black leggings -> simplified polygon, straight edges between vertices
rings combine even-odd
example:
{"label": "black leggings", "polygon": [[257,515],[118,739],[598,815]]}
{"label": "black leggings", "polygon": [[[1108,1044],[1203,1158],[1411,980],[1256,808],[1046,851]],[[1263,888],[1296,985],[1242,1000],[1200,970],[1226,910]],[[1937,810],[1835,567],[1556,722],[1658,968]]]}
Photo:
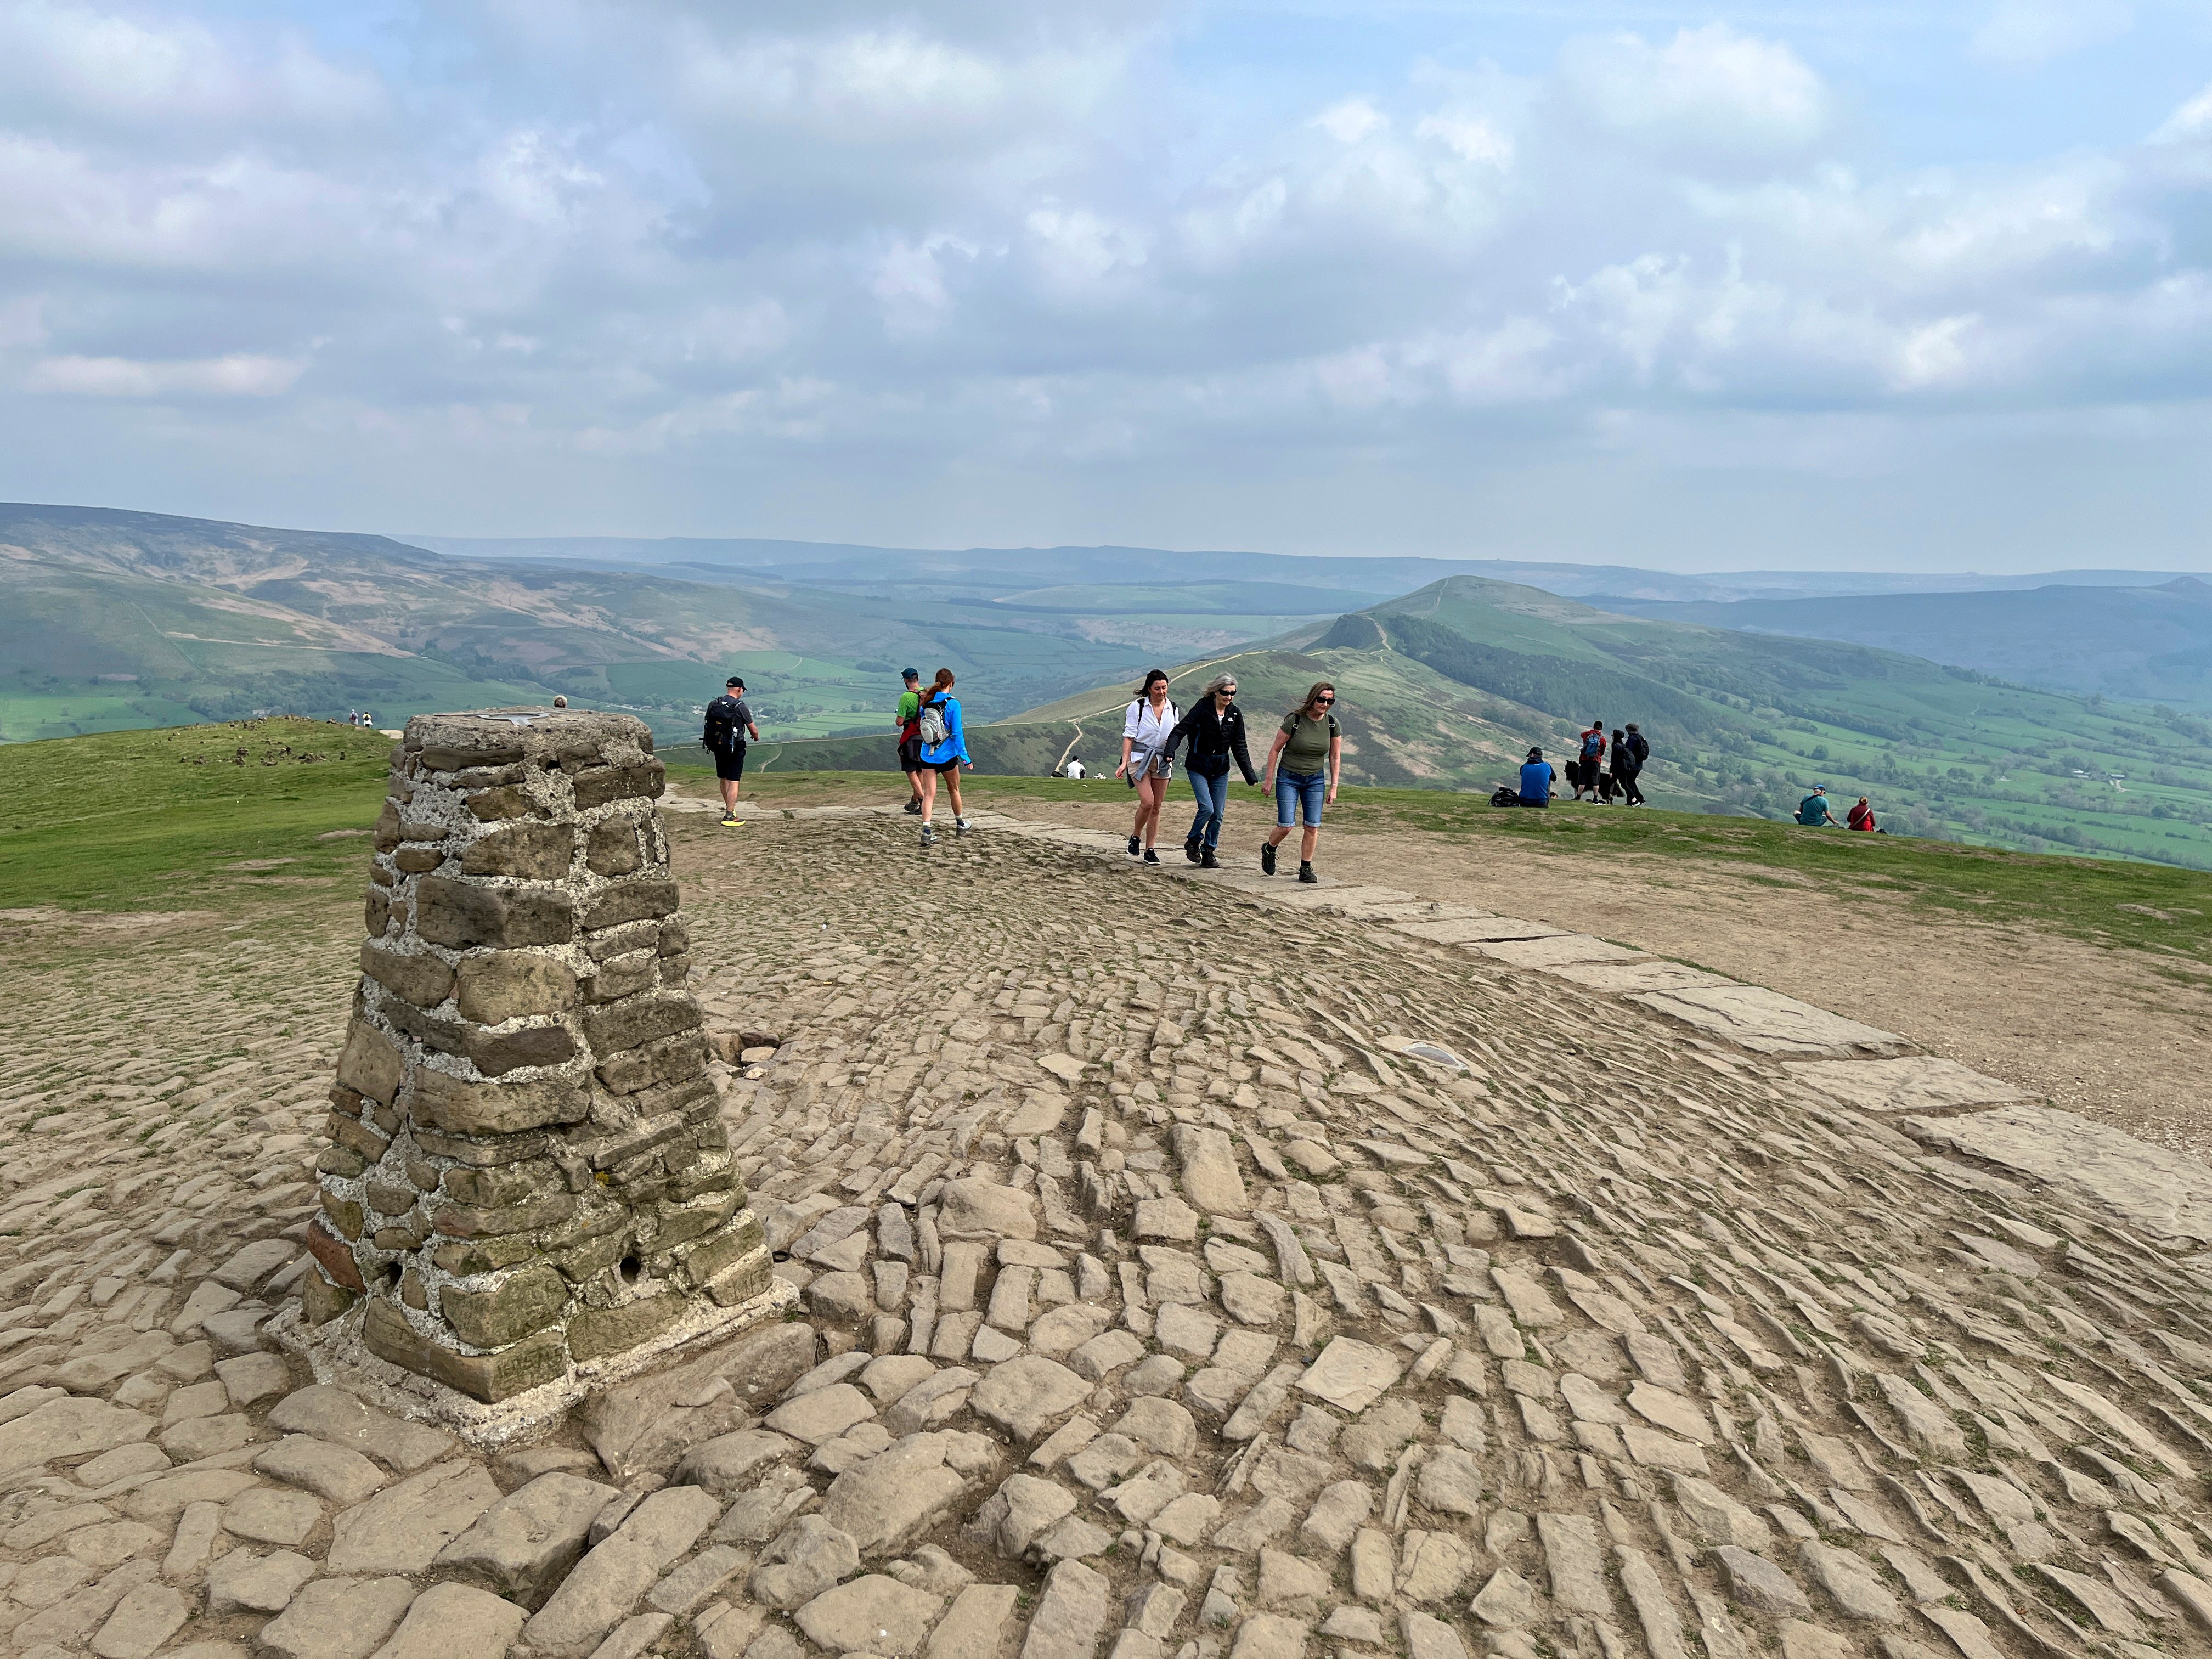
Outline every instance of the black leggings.
{"label": "black leggings", "polygon": [[1615,775],[1615,781],[1623,793],[1626,805],[1644,805],[1644,798],[1638,786],[1638,774],[1635,771],[1623,771]]}

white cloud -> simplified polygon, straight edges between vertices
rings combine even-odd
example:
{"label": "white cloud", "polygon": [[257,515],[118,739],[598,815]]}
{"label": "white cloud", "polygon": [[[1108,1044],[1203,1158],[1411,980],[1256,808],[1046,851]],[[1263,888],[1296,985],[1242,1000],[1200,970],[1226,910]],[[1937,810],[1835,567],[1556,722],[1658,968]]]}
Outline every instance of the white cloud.
{"label": "white cloud", "polygon": [[2164,143],[2180,143],[2212,137],[2212,85],[2208,85],[2204,90],[2182,106],[2153,135],[2155,141]]}
{"label": "white cloud", "polygon": [[326,125],[357,120],[382,112],[386,97],[378,77],[363,69],[333,64],[293,32],[230,39],[195,19],[160,13],[143,17],[43,0],[15,0],[0,9],[0,105],[21,116],[42,109],[86,116],[112,125],[152,130],[179,122],[289,123]]}
{"label": "white cloud", "polygon": [[[1456,488],[1480,466],[1653,447],[1662,469],[1697,450],[1696,434],[1755,430],[1778,467],[1832,449],[1782,430],[1941,419],[2002,399],[2062,426],[2119,401],[2212,401],[2212,264],[2201,230],[2212,89],[2174,112],[2152,143],[1946,166],[1899,163],[1866,120],[1861,66],[1815,35],[1706,27],[1563,41],[1548,69],[1362,58],[1352,96],[1315,98],[1310,81],[1246,65],[1233,85],[1187,37],[1210,24],[1136,0],[1044,11],[995,0],[885,13],[853,0],[708,9],[681,0],[459,0],[390,23],[388,88],[336,46],[188,0],[156,13],[0,0],[0,409],[22,485],[106,469],[100,495],[149,498],[134,480],[273,469],[305,482],[363,471],[356,497],[378,513],[453,456],[453,497],[535,504],[579,491],[596,523],[682,500],[740,530],[773,489],[890,515],[932,489],[959,513],[1012,498],[971,482],[1017,457],[1037,499],[1134,514],[1152,501],[1212,503],[1212,534],[1249,543],[1232,514],[1395,468],[1408,497]],[[1350,483],[1341,522],[1399,510]],[[158,444],[141,439],[167,400],[192,402]],[[1299,476],[1265,500],[1243,481],[1279,466]],[[1853,457],[1935,452],[1856,440]]]}
{"label": "white cloud", "polygon": [[1365,100],[1352,97],[1329,106],[1313,118],[1313,124],[1344,145],[1353,145],[1389,127],[1389,118]]}
{"label": "white cloud", "polygon": [[1436,140],[1462,160],[1504,170],[1510,167],[1515,151],[1514,139],[1487,119],[1479,115],[1453,112],[1423,116],[1415,129],[1417,137]]}
{"label": "white cloud", "polygon": [[190,361],[143,361],[115,356],[59,356],[43,359],[33,364],[23,378],[26,389],[33,392],[121,398],[153,398],[179,396],[271,398],[289,392],[307,366],[306,361],[245,354]]}
{"label": "white cloud", "polygon": [[1827,121],[1831,98],[1820,77],[1785,44],[1737,33],[1722,22],[1680,31],[1664,46],[1654,46],[1633,33],[1571,41],[1561,59],[1565,89],[1586,113],[1601,124],[1632,134],[1727,146],[1800,146],[1819,136]]}
{"label": "white cloud", "polygon": [[2127,0],[2001,0],[1971,38],[1970,47],[1977,58],[2014,69],[2036,65],[2124,33],[2134,25],[2134,12]]}

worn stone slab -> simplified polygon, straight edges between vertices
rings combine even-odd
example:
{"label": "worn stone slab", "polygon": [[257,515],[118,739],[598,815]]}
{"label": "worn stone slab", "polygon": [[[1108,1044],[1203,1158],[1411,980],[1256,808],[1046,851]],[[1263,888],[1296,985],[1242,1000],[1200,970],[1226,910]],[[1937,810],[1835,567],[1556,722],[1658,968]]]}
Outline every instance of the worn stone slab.
{"label": "worn stone slab", "polygon": [[455,1655],[467,1659],[505,1659],[526,1618],[523,1609],[475,1586],[450,1583],[433,1586],[417,1596],[393,1636],[373,1654],[372,1659],[453,1659]]}
{"label": "worn stone slab", "polygon": [[1397,922],[1390,924],[1396,931],[1437,943],[1455,945],[1476,945],[1510,940],[1525,940],[1565,936],[1567,929],[1510,917],[1493,916]]}
{"label": "worn stone slab", "polygon": [[325,1567],[330,1573],[371,1575],[414,1573],[424,1571],[451,1541],[468,1528],[502,1496],[483,1464],[458,1458],[415,1474],[336,1517]]}
{"label": "worn stone slab", "polygon": [[1838,1103],[1863,1110],[1879,1112],[1936,1112],[1965,1106],[2008,1103],[2035,1100],[2036,1096],[1946,1057],[1920,1055],[1851,1061],[1802,1060],[1785,1062],[1785,1069],[1795,1078]]}
{"label": "worn stone slab", "polygon": [[1476,945],[1479,953],[1495,960],[1525,968],[1547,969],[1570,964],[1628,962],[1640,959],[1647,953],[1585,934],[1565,933],[1533,939],[1486,941]]}
{"label": "worn stone slab", "polygon": [[1857,1054],[1894,1055],[1910,1048],[1906,1039],[1816,1007],[1760,986],[1725,985],[1632,994],[1628,1000],[1680,1021],[1702,1032],[1757,1053],[1847,1057]]}
{"label": "worn stone slab", "polygon": [[1734,983],[1723,976],[1672,961],[1655,959],[1634,962],[1573,963],[1549,967],[1547,970],[1555,976],[1603,994],[1625,996],[1635,993],[1698,988]]}
{"label": "worn stone slab", "polygon": [[254,1639],[258,1649],[277,1659],[366,1659],[389,1638],[417,1595],[416,1585],[403,1577],[361,1578],[320,1579],[304,1587],[283,1613],[263,1626]]}
{"label": "worn stone slab", "polygon": [[2058,1109],[2031,1103],[1946,1118],[1907,1117],[1899,1121],[1903,1132],[1926,1145],[1986,1161],[2085,1197],[2136,1224],[2160,1233],[2201,1242],[2212,1241],[2212,1170],[2186,1153],[2152,1146],[2107,1124]]}

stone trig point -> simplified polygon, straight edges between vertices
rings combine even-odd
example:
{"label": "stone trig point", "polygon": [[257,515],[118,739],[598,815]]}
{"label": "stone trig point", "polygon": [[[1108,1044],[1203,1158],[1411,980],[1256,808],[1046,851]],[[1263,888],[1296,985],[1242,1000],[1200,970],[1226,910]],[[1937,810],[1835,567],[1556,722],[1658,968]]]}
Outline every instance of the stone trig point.
{"label": "stone trig point", "polygon": [[307,1236],[317,1267],[302,1282],[307,1347],[319,1369],[368,1377],[479,1439],[501,1439],[677,1347],[751,1324],[778,1304],[763,1240],[728,1149],[698,1005],[687,989],[688,939],[657,799],[665,781],[647,726],[630,716],[564,710],[507,710],[415,717],[396,755],[375,840],[356,1008],[340,1059],[320,1177],[320,1211]]}

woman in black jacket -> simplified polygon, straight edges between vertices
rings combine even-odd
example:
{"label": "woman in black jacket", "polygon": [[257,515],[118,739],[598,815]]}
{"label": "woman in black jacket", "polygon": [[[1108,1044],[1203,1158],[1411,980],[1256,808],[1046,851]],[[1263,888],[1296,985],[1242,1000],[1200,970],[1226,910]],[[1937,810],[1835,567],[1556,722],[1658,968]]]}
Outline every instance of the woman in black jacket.
{"label": "woman in black jacket", "polygon": [[1217,851],[1226,801],[1226,783],[1232,757],[1249,786],[1259,781],[1249,756],[1243,714],[1235,703],[1237,684],[1234,674],[1217,674],[1193,709],[1178,722],[1166,740],[1164,752],[1170,757],[1187,736],[1191,744],[1187,769],[1197,805],[1197,816],[1186,841],[1186,859],[1207,869],[1218,868]]}

